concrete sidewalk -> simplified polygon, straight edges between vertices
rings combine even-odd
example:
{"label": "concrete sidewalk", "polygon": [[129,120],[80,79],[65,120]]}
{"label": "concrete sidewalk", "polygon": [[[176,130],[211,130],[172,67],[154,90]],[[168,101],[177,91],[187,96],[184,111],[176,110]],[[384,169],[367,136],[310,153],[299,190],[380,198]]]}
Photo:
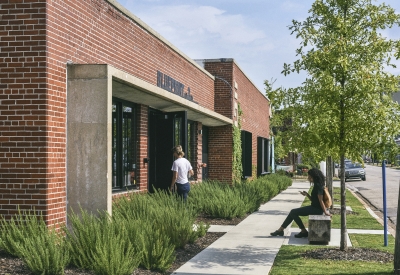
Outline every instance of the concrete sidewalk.
{"label": "concrete sidewalk", "polygon": [[[298,192],[301,191],[308,191],[310,187],[309,182],[293,182],[292,186],[278,195],[268,202],[260,207],[260,209],[249,216],[239,224],[235,226],[211,226],[209,231],[216,232],[228,232],[173,273],[174,274],[181,275],[188,274],[192,275],[211,274],[216,275],[221,274],[264,275],[269,273],[279,249],[283,245],[308,245],[308,238],[295,239],[293,235],[299,232],[298,228],[291,229],[289,226],[285,232],[285,236],[281,237],[273,237],[269,234],[279,228],[291,209],[300,207],[305,197]],[[340,242],[340,229],[332,229],[330,246],[339,246]],[[356,233],[362,233],[383,234],[383,230],[368,231],[364,230],[360,230]],[[347,236],[348,247],[352,245]]]}
{"label": "concrete sidewalk", "polygon": [[298,192],[301,191],[307,191],[310,187],[309,183],[303,182],[294,182],[293,185],[284,191],[265,204],[261,206],[259,210],[250,215],[239,224],[233,227],[223,236],[174,272],[174,274],[199,274],[247,274],[251,275],[262,274],[268,274],[273,264],[275,258],[286,237],[271,237],[269,234],[279,228],[291,209],[300,207],[305,197]]}

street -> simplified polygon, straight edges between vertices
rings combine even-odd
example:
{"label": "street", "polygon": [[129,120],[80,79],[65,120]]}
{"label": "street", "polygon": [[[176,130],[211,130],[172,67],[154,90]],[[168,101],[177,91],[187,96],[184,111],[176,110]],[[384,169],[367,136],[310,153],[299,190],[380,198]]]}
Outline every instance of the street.
{"label": "street", "polygon": [[[363,197],[367,199],[372,205],[378,209],[383,213],[383,200],[382,177],[382,167],[374,166],[370,165],[366,165],[365,172],[366,170],[366,182],[358,179],[351,179],[346,182],[346,185],[351,188],[351,187],[355,187]],[[386,167],[386,186],[387,208],[387,214],[388,218],[392,220],[394,224],[396,224],[399,189],[400,174],[400,170],[393,169],[389,167]]]}

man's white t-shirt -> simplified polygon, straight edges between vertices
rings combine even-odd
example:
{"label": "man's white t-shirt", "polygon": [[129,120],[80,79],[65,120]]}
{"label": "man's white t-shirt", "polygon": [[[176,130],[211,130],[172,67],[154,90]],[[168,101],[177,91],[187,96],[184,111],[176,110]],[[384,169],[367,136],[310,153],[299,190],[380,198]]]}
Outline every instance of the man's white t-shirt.
{"label": "man's white t-shirt", "polygon": [[188,172],[193,169],[189,161],[185,158],[178,158],[173,162],[172,171],[176,171],[177,173],[177,178],[176,182],[182,184],[184,184],[188,182]]}

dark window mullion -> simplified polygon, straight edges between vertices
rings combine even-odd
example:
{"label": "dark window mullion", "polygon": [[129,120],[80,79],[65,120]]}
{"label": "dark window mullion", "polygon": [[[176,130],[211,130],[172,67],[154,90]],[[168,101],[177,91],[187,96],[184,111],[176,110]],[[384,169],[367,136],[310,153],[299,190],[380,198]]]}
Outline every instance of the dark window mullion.
{"label": "dark window mullion", "polygon": [[122,152],[122,115],[123,117],[122,103],[118,101],[117,106],[117,170],[117,188],[121,188],[122,186],[123,177]]}

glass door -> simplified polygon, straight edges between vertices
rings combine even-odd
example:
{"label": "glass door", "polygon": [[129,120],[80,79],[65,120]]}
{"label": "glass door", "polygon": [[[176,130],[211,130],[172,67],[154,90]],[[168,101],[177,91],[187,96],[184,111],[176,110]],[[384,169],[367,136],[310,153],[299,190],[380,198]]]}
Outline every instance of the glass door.
{"label": "glass door", "polygon": [[172,172],[171,171],[172,164],[174,160],[171,149],[177,145],[181,145],[185,154],[187,151],[187,118],[186,111],[180,112],[176,112],[164,113],[157,110],[151,109],[149,113],[149,182],[148,191],[153,192],[154,188],[159,189],[167,190],[171,183]]}

